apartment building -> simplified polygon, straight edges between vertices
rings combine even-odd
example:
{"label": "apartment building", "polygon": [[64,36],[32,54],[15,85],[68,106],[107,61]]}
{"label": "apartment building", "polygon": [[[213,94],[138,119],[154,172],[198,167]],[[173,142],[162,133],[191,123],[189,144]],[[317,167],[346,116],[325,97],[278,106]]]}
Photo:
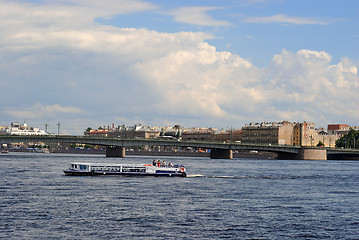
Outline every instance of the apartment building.
{"label": "apartment building", "polygon": [[293,145],[293,130],[294,124],[290,122],[286,121],[281,122],[270,122],[254,123],[246,124],[245,127],[242,127],[242,134],[241,138],[243,143],[269,144],[282,144]]}
{"label": "apartment building", "polygon": [[230,129],[232,130],[227,130],[223,132],[216,132],[213,136],[212,141],[217,142],[241,142],[242,140],[242,130],[238,129]]}
{"label": "apartment building", "polygon": [[335,143],[337,139],[339,139],[340,135],[340,131],[348,131],[348,125],[342,124],[328,125],[328,131],[322,128],[318,129],[315,128],[315,123],[311,122],[299,122],[294,125],[293,131],[293,145],[302,146],[316,146],[321,143],[322,143],[324,147],[335,147]]}
{"label": "apartment building", "polygon": [[[254,123],[246,124],[242,129],[242,142],[245,143],[268,144],[279,144],[303,146],[317,146],[320,142],[326,147],[335,147],[335,141],[340,138],[340,133],[347,130],[347,125],[343,124],[339,124],[334,127],[328,127],[328,131],[324,129],[315,129],[315,123],[311,122],[303,122],[293,123],[286,121],[280,122],[270,122]],[[338,131],[329,131],[334,129]]]}
{"label": "apartment building", "polygon": [[327,130],[328,128],[328,134],[336,134],[340,135],[347,134],[349,131],[349,125],[347,124],[329,124]]}
{"label": "apartment building", "polygon": [[106,137],[117,138],[117,137],[124,138],[154,138],[159,137],[161,131],[156,127],[142,126],[141,124],[137,124],[139,125],[129,126],[121,125],[117,127],[113,127],[111,128],[106,130]]}
{"label": "apartment building", "polygon": [[194,128],[184,129],[182,132],[182,138],[183,140],[194,141],[212,141],[214,135],[216,131],[216,129],[210,128],[200,128],[196,127],[198,128]]}
{"label": "apartment building", "polygon": [[304,146],[314,146],[315,140],[317,133],[315,130],[315,123],[301,122],[300,123],[296,123],[293,129],[293,145]]}

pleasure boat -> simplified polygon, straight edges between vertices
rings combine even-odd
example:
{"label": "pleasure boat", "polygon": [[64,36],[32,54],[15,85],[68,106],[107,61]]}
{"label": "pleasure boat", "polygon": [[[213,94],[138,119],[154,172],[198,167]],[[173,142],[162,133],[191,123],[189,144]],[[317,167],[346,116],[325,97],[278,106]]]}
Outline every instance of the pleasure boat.
{"label": "pleasure boat", "polygon": [[65,175],[79,176],[84,175],[90,176],[97,175],[113,175],[136,176],[156,176],[179,177],[187,177],[186,170],[183,165],[176,165],[172,166],[168,165],[160,165],[160,166],[152,164],[120,164],[98,163],[70,163],[69,169],[64,170]]}

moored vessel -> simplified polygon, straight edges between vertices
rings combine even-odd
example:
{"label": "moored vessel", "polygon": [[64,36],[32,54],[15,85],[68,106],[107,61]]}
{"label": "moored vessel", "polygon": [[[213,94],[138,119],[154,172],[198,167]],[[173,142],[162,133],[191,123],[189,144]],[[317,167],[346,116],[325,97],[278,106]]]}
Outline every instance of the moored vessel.
{"label": "moored vessel", "polygon": [[112,175],[135,176],[156,176],[179,177],[185,177],[187,176],[185,167],[181,165],[173,165],[175,166],[167,165],[160,165],[160,166],[152,164],[122,164],[98,163],[70,163],[69,169],[64,170],[65,175],[80,176],[85,175],[89,176],[100,175]]}

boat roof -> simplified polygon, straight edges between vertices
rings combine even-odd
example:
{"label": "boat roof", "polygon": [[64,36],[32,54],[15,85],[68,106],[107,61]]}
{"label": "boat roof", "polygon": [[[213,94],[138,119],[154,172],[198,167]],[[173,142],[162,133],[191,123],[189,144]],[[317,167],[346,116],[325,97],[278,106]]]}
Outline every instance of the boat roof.
{"label": "boat roof", "polygon": [[122,164],[118,163],[91,163],[77,162],[73,162],[69,164],[85,165],[92,166],[125,166],[123,165],[130,166],[152,166],[152,164],[137,164],[129,163],[131,164],[121,163]]}

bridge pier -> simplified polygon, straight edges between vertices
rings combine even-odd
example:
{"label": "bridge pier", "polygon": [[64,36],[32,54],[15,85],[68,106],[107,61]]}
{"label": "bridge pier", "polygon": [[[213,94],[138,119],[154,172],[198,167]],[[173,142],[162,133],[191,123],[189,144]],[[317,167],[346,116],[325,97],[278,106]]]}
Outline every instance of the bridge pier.
{"label": "bridge pier", "polygon": [[211,149],[210,156],[211,159],[232,159],[233,157],[233,151],[229,149]]}
{"label": "bridge pier", "polygon": [[300,149],[299,153],[295,154],[296,153],[287,153],[281,152],[283,153],[278,153],[278,159],[285,160],[327,160],[327,153],[326,149],[305,148],[304,147]]}
{"label": "bridge pier", "polygon": [[299,153],[299,158],[302,160],[327,160],[327,153],[326,149],[316,149],[306,148],[302,148]]}
{"label": "bridge pier", "polygon": [[106,148],[106,157],[120,157],[125,158],[125,147],[113,146],[109,146],[107,147]]}

